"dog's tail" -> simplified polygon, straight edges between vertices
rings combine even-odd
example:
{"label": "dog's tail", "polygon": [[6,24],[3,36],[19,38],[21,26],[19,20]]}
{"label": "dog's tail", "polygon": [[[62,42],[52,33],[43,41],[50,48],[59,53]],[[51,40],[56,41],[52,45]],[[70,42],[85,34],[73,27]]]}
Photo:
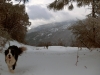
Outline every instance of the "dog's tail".
{"label": "dog's tail", "polygon": [[19,47],[19,55],[20,55],[25,51],[28,49],[25,47]]}

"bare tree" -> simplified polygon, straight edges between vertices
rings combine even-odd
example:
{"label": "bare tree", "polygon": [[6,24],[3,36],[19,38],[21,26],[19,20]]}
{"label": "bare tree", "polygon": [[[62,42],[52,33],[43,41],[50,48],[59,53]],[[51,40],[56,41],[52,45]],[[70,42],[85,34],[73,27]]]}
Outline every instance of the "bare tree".
{"label": "bare tree", "polygon": [[[99,16],[98,19],[92,17],[88,17],[88,18],[82,21],[81,20],[79,21],[75,24],[70,27],[69,26],[69,30],[71,30],[73,34],[74,34],[76,38],[76,42],[83,45],[84,46],[88,48],[95,47],[100,47],[100,40],[99,42],[100,38],[100,25],[98,24],[100,24],[99,20],[100,20]],[[93,32],[93,28],[95,28],[95,33]],[[94,35],[95,37],[95,42],[94,39]]]}

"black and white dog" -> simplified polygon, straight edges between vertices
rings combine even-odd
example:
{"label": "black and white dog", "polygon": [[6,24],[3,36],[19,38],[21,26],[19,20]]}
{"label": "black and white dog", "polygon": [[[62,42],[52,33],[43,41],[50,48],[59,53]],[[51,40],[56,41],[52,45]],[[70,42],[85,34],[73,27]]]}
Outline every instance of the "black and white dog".
{"label": "black and white dog", "polygon": [[9,46],[7,50],[5,50],[5,61],[7,64],[8,68],[11,73],[15,73],[14,72],[18,58],[18,56],[22,54],[26,49],[26,47],[20,47],[18,48],[17,46],[13,45],[14,46]]}

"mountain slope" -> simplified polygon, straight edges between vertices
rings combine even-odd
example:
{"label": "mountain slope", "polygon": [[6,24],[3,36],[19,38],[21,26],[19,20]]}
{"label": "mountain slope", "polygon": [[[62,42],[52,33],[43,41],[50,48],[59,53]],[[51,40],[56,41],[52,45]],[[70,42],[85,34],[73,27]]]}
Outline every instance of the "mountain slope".
{"label": "mountain slope", "polygon": [[26,42],[27,40],[28,44],[35,45],[37,45],[41,43],[42,42],[46,43],[49,42],[50,42],[54,45],[55,44],[57,44],[61,42],[66,46],[69,46],[71,44],[73,37],[72,33],[67,29],[69,25],[73,23],[74,22],[61,22],[59,23],[54,23],[50,24],[42,25],[38,27],[31,29],[28,33],[26,37]]}

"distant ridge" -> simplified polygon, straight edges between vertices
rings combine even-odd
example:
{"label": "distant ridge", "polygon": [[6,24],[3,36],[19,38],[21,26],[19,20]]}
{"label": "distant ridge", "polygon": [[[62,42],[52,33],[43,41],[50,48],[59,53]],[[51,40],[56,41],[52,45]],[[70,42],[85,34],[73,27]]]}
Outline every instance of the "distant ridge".
{"label": "distant ridge", "polygon": [[66,46],[70,46],[72,42],[73,36],[71,32],[72,31],[70,31],[67,29],[68,27],[69,26],[75,22],[76,21],[72,21],[68,22],[63,22],[53,23],[42,25],[39,26],[28,31],[26,38],[26,40],[28,43],[29,44],[38,46],[37,45],[42,42],[47,43],[47,42],[56,43],[56,44],[60,42],[61,42]]}

